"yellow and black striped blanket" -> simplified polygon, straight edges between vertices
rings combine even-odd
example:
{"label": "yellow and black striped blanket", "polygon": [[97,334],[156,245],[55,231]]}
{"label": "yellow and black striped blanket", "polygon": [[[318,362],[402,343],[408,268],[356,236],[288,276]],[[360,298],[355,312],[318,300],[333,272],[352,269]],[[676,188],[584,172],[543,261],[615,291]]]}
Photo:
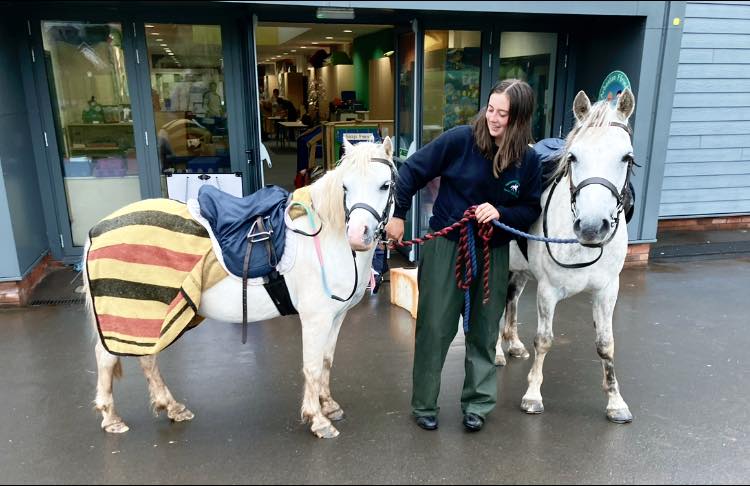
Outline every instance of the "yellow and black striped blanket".
{"label": "yellow and black striped blanket", "polygon": [[91,242],[86,259],[86,268],[98,328],[104,347],[113,354],[142,356],[157,353],[171,344],[186,331],[198,325],[203,320],[197,313],[202,293],[227,275],[213,253],[211,240],[205,228],[191,217],[184,203],[167,199],[148,199],[131,204],[109,215],[92,228],[89,235]]}

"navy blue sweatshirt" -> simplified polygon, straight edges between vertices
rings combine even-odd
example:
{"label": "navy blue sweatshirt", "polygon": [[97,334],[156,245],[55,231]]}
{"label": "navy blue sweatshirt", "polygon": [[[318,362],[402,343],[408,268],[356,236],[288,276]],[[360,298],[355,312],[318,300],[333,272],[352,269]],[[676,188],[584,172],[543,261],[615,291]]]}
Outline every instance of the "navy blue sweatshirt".
{"label": "navy blue sweatshirt", "polygon": [[[440,186],[429,223],[432,230],[437,231],[461,219],[465,210],[472,206],[487,202],[496,207],[500,214],[500,222],[525,232],[541,213],[540,201],[541,191],[541,165],[538,154],[530,147],[525,153],[520,167],[513,163],[496,179],[493,174],[493,161],[484,157],[475,143],[471,127],[466,125],[450,129],[409,157],[400,168],[396,188],[394,216],[403,219],[410,207],[413,195],[436,177],[441,176]],[[511,234],[496,227],[491,243],[492,247],[504,245],[514,238]],[[461,235],[456,229],[447,236],[454,241]]]}

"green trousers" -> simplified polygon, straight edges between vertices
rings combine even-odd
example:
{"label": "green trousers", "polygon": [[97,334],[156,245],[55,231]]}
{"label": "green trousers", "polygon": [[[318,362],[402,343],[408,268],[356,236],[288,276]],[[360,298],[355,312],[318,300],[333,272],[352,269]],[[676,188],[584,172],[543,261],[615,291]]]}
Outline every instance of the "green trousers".
{"label": "green trousers", "polygon": [[[419,292],[418,313],[416,325],[412,404],[413,413],[417,416],[437,415],[439,408],[437,404],[441,381],[441,373],[449,347],[459,328],[459,320],[464,308],[464,291],[458,288],[455,277],[455,266],[458,244],[445,238],[439,238],[426,242],[422,248],[418,277]],[[483,284],[481,274],[483,259],[481,247],[477,249],[477,257],[480,274],[474,281],[470,290],[471,303],[470,328],[465,338],[465,377],[461,399],[462,413],[474,413],[484,418],[495,406],[497,398],[497,384],[495,363],[495,348],[506,298],[508,278],[508,244],[498,248],[490,249],[490,298],[488,303],[483,304]]]}

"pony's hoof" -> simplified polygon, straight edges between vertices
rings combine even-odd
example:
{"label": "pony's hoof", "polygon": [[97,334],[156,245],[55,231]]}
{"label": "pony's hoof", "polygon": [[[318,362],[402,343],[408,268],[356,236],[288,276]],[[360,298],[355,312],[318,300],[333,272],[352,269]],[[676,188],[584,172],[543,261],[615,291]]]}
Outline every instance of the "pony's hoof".
{"label": "pony's hoof", "polygon": [[339,435],[339,431],[332,425],[327,426],[320,428],[322,429],[312,430],[312,431],[318,438],[327,439],[335,438]]}
{"label": "pony's hoof", "polygon": [[326,416],[329,420],[334,421],[339,421],[343,419],[344,419],[345,415],[343,409],[340,408],[338,409],[330,412],[326,414]]}
{"label": "pony's hoof", "polygon": [[533,399],[526,399],[522,399],[521,409],[528,414],[540,414],[544,411],[544,407],[542,401]]}
{"label": "pony's hoof", "polygon": [[179,411],[175,410],[176,411],[168,411],[168,416],[172,421],[177,422],[188,421],[194,419],[194,415],[188,408],[182,407]]}
{"label": "pony's hoof", "polygon": [[495,361],[495,365],[498,366],[505,366],[506,364],[506,359],[504,353],[501,352],[496,354]]}
{"label": "pony's hoof", "polygon": [[631,423],[633,419],[632,415],[628,408],[620,409],[607,410],[607,419],[611,422],[621,424]]}
{"label": "pony's hoof", "polygon": [[528,359],[530,355],[529,353],[523,345],[519,346],[521,347],[511,347],[508,351],[509,355],[515,358]]}
{"label": "pony's hoof", "polygon": [[123,422],[119,422],[111,424],[103,427],[104,431],[108,433],[119,434],[127,432],[130,428]]}

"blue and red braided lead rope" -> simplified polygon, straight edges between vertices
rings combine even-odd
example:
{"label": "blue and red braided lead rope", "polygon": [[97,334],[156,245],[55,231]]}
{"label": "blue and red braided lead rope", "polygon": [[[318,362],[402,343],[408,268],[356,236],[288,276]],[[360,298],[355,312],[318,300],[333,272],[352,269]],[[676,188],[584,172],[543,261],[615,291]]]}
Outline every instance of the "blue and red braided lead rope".
{"label": "blue and red braided lead rope", "polygon": [[[472,221],[476,221],[476,206],[472,206],[464,212],[462,219],[451,225],[436,232],[427,234],[420,238],[399,242],[394,242],[394,246],[411,246],[415,244],[422,244],[426,241],[439,237],[443,237],[452,231],[460,228],[460,234],[457,253],[455,271],[457,286],[464,291],[465,301],[463,328],[465,333],[468,333],[470,318],[470,299],[469,290],[478,273],[473,227]],[[484,296],[483,303],[487,303],[490,296],[489,280],[490,262],[490,248],[489,243],[494,232],[494,226],[489,223],[477,223],[478,227],[478,234],[481,240],[482,250],[484,255],[482,272]]]}

